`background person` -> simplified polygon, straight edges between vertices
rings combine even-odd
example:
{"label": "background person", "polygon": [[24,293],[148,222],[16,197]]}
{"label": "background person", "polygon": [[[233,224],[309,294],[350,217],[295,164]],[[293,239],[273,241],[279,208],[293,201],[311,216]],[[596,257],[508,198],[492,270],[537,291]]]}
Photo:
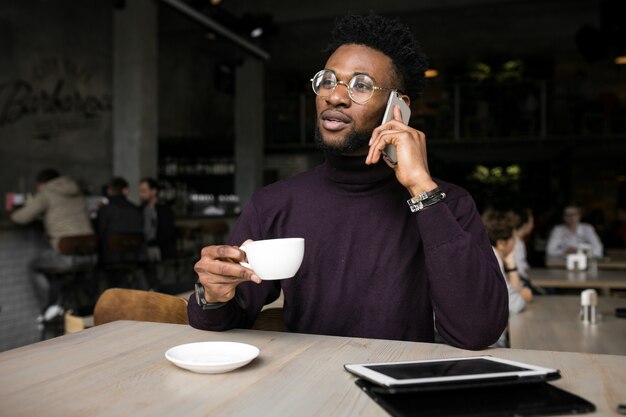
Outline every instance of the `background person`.
{"label": "background person", "polygon": [[516,314],[520,312],[525,308],[526,304],[532,300],[532,291],[523,285],[519,273],[519,268],[515,262],[515,252],[516,238],[511,218],[507,213],[496,211],[488,211],[483,216],[483,221],[490,241],[497,259],[502,275],[506,281],[509,297],[509,313]]}
{"label": "background person", "polygon": [[110,250],[108,243],[109,237],[114,234],[135,234],[143,236],[144,230],[143,217],[139,208],[127,199],[129,184],[123,177],[113,177],[107,185],[107,193],[108,203],[98,210],[97,221],[97,230],[100,241],[100,263],[104,265],[120,262],[125,259],[125,255]]}
{"label": "background person", "polygon": [[599,258],[603,257],[603,245],[594,228],[589,224],[585,223],[581,223],[581,212],[579,207],[575,205],[570,205],[565,207],[563,214],[564,224],[557,225],[552,230],[549,236],[546,249],[546,253],[547,257],[564,257],[568,254],[575,253],[579,250],[581,244],[586,244],[591,246],[591,252],[594,257]]}
{"label": "background person", "polygon": [[144,221],[144,232],[148,249],[148,253],[151,261],[157,261],[176,258],[176,232],[174,215],[170,207],[166,204],[159,201],[158,192],[159,190],[157,181],[152,178],[143,178],[139,184],[139,195]]}
{"label": "background person", "polygon": [[[190,324],[196,328],[218,330],[251,326],[263,305],[276,300],[282,288],[284,295],[283,319],[286,330],[294,332],[430,342],[434,341],[433,315],[438,332],[447,343],[468,349],[482,349],[495,342],[503,332],[508,320],[508,301],[506,287],[473,200],[463,188],[431,178],[428,168],[424,134],[402,123],[399,108],[395,108],[394,119],[379,127],[391,89],[399,90],[407,104],[420,96],[427,63],[408,28],[397,22],[372,14],[368,16],[347,16],[336,22],[326,64],[311,80],[316,96],[317,118],[315,136],[318,146],[325,151],[326,162],[307,172],[273,184],[256,193],[238,219],[228,245],[206,246],[195,268],[198,275],[197,298],[191,297],[188,306]],[[240,265],[246,255],[236,246],[249,239],[258,240],[276,237],[304,237],[306,246],[303,263],[293,279],[263,282],[251,270]],[[381,152],[387,144],[394,144],[397,154],[397,165],[391,168],[381,161]],[[428,207],[419,207],[418,196]]]}
{"label": "background person", "polygon": [[[37,272],[38,268],[68,268],[77,260],[73,256],[61,254],[58,250],[59,240],[64,237],[94,234],[87,212],[84,198],[76,182],[66,176],[62,176],[56,169],[44,169],[37,174],[36,179],[37,192],[33,198],[27,201],[25,206],[11,213],[11,221],[20,224],[26,224],[42,217],[46,234],[49,239],[49,247],[39,252],[35,259],[30,263],[29,274],[35,293],[40,305],[42,315],[37,319],[42,320],[49,320],[63,312],[62,306],[56,304],[60,289],[56,282],[51,283],[44,274]],[[91,256],[81,258],[78,262],[96,262]]]}

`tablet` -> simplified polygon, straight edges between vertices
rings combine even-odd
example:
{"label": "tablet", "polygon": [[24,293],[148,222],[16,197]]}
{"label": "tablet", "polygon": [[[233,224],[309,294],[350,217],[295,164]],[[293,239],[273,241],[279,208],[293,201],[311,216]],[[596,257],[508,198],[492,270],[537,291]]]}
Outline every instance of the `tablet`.
{"label": "tablet", "polygon": [[453,388],[472,385],[536,382],[558,379],[560,375],[558,370],[523,363],[489,356],[475,356],[471,357],[397,362],[357,364],[344,364],[346,370],[376,385],[389,388],[438,389],[449,387]]}
{"label": "tablet", "polygon": [[528,417],[555,415],[581,414],[595,411],[595,405],[572,393],[565,391],[546,382],[542,382],[520,386],[501,384],[484,388],[478,387],[436,391],[419,391],[396,393],[381,393],[376,391],[380,387],[358,378],[355,383],[371,398],[392,416],[397,417],[483,417],[487,416]]}

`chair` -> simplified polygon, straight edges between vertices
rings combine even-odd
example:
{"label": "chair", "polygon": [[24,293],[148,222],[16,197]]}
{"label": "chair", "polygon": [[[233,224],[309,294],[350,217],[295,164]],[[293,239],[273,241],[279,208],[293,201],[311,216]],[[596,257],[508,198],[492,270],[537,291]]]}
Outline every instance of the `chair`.
{"label": "chair", "polygon": [[187,300],[176,296],[155,292],[139,290],[116,288],[110,288],[102,293],[95,306],[93,319],[95,326],[118,320],[128,320],[180,324],[188,324],[187,309]]}
{"label": "chair", "polygon": [[268,308],[261,311],[251,329],[257,330],[276,331],[284,331],[283,314],[283,308]]}

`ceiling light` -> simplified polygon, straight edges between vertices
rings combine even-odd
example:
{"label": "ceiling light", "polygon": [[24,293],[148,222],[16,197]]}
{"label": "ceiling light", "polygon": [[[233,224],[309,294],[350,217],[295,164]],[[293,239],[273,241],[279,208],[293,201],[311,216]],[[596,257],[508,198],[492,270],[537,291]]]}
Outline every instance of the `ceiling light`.
{"label": "ceiling light", "polygon": [[438,76],[439,75],[437,70],[435,69],[427,69],[425,72],[425,78],[434,78]]}
{"label": "ceiling light", "polygon": [[620,65],[625,65],[626,63],[626,55],[622,55],[624,56],[619,56],[615,58],[614,63]]}
{"label": "ceiling light", "polygon": [[250,32],[250,36],[253,38],[257,38],[261,36],[262,36],[264,31],[262,27],[256,27]]}

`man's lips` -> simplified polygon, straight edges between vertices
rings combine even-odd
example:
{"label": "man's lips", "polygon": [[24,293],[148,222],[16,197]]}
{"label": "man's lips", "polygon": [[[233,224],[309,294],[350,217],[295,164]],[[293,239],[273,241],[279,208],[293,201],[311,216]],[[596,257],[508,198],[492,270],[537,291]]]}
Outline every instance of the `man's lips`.
{"label": "man's lips", "polygon": [[352,119],[343,113],[339,111],[333,110],[324,110],[320,116],[321,124],[323,128],[329,131],[338,131],[344,129],[348,124],[352,123]]}

